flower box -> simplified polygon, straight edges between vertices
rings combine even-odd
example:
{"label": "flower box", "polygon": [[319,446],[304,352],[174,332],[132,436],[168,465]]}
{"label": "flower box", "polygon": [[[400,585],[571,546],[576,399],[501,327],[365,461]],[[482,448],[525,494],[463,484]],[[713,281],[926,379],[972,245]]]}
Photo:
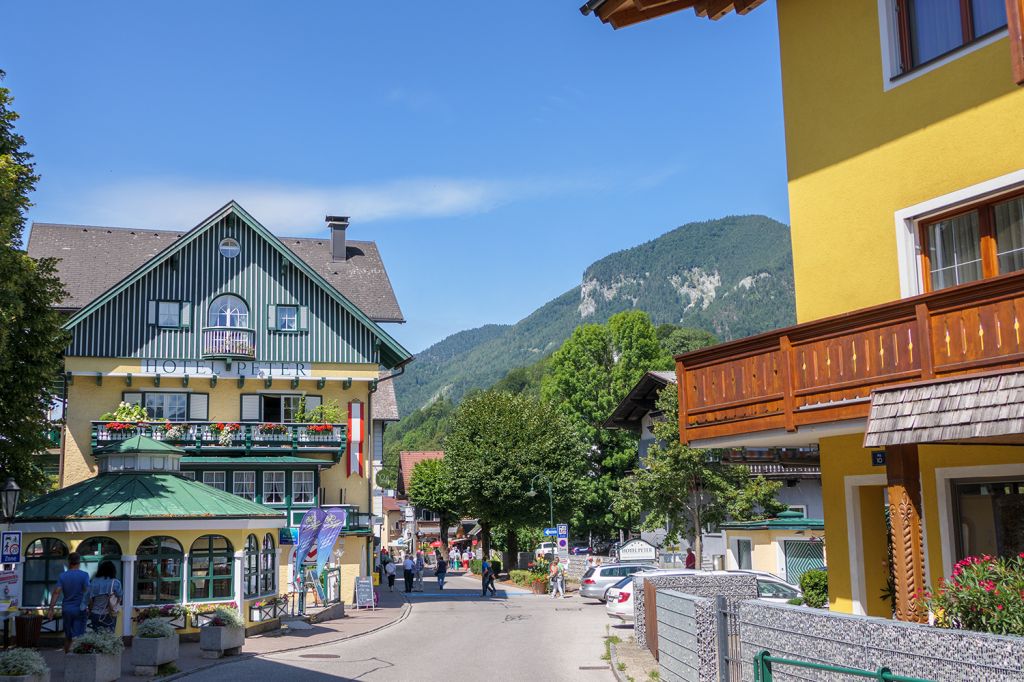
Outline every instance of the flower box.
{"label": "flower box", "polygon": [[242,626],[224,626],[206,625],[200,628],[200,647],[203,658],[219,658],[225,655],[235,655],[239,654],[244,643],[246,629]]}
{"label": "flower box", "polygon": [[135,675],[139,676],[148,675],[156,675],[159,666],[176,661],[179,653],[179,636],[175,634],[169,637],[135,637],[132,641],[130,660],[135,669]]}
{"label": "flower box", "polygon": [[283,600],[268,600],[265,602],[254,602],[250,604],[249,611],[249,620],[253,622],[263,622],[288,615],[287,601]]}
{"label": "flower box", "polygon": [[65,667],[64,678],[65,682],[113,682],[121,678],[122,656],[120,652],[115,654],[101,654],[97,653],[85,654],[70,653],[65,658]]}
{"label": "flower box", "polygon": [[535,581],[531,584],[534,595],[535,594],[542,595],[546,595],[548,591],[548,582],[539,580]]}

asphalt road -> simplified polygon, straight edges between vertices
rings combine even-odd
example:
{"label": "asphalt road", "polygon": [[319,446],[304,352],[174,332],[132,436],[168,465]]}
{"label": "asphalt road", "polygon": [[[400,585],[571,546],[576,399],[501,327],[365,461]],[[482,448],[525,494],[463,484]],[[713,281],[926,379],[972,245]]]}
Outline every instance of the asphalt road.
{"label": "asphalt road", "polygon": [[[478,579],[453,576],[442,593],[437,591],[434,578],[426,578],[426,592],[412,594],[413,609],[407,619],[383,630],[345,642],[228,663],[186,677],[191,682],[245,680],[249,682],[287,680],[443,681],[448,682],[523,680],[539,681],[570,680],[614,680],[609,664],[600,658],[604,652],[603,637],[612,621],[606,616],[603,605],[577,596],[557,600],[514,589],[499,588],[497,597],[481,598]],[[619,636],[631,634],[613,630]]]}

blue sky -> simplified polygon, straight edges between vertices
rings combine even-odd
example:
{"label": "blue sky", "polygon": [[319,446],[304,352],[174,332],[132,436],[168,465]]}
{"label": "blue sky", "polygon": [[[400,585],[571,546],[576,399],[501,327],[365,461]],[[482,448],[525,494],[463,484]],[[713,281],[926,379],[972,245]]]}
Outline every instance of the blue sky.
{"label": "blue sky", "polygon": [[456,331],[491,322],[513,322],[575,285],[587,265],[608,253],[642,243],[686,222],[740,213],[763,213],[788,222],[780,78],[774,2],[747,15],[710,22],[686,11],[617,32],[578,12],[582,0],[523,0],[514,3],[38,2],[6,3],[0,62],[41,176],[30,220],[185,230],[233,197],[277,234],[322,236],[324,214],[351,215],[350,237],[378,242],[408,322],[388,329],[414,352]]}

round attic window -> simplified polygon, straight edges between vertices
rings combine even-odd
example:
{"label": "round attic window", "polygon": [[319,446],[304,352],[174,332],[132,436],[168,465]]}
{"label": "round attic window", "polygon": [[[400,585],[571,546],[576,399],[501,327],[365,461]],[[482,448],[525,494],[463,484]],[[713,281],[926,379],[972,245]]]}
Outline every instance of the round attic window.
{"label": "round attic window", "polygon": [[220,242],[219,249],[221,255],[227,258],[233,258],[238,256],[240,252],[240,245],[234,238],[225,238]]}

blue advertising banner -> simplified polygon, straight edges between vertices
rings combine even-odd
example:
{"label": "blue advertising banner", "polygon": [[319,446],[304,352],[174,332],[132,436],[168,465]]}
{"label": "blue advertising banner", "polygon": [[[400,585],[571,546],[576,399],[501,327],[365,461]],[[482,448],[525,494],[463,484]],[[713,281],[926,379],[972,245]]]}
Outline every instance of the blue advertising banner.
{"label": "blue advertising banner", "polygon": [[294,580],[297,585],[302,583],[303,576],[302,569],[302,563],[315,543],[326,514],[325,510],[318,508],[313,508],[306,512],[300,525],[296,547],[294,574]]}
{"label": "blue advertising banner", "polygon": [[316,543],[317,549],[316,559],[317,563],[316,573],[319,577],[330,556],[331,551],[346,522],[347,515],[345,509],[331,509],[327,513],[319,532]]}

